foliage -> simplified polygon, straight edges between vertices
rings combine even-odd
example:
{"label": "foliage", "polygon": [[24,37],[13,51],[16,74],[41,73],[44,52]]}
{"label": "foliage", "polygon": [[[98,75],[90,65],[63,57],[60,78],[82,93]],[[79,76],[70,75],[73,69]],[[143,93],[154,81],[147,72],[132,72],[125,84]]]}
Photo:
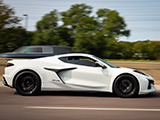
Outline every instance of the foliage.
{"label": "foliage", "polygon": [[70,39],[70,34],[69,36],[67,28],[60,27],[58,26],[59,14],[56,9],[50,12],[50,13],[43,16],[42,20],[41,20],[38,22],[36,28],[37,26],[37,31],[35,33],[34,38],[33,36],[34,39],[32,43],[32,44],[47,45],[63,45],[67,46],[67,45],[71,46],[73,45],[72,43],[72,39]]}
{"label": "foliage", "polygon": [[127,36],[127,38],[130,34],[130,30],[126,30],[126,25],[123,18],[121,16],[120,17],[118,12],[114,10],[104,9],[99,9],[97,12],[97,18],[99,21],[101,26],[100,27],[105,35],[111,38],[119,38],[121,36]]}
{"label": "foliage", "polygon": [[83,52],[92,54],[96,55],[100,57],[106,57],[104,58],[112,57],[114,58],[117,54],[116,50],[118,50],[116,45],[117,43],[117,39],[121,36],[129,36],[129,30],[125,30],[126,25],[124,22],[123,18],[119,16],[118,12],[107,9],[101,9],[97,11],[97,15],[93,16],[91,15],[92,11],[92,7],[88,6],[84,4],[75,4],[77,5],[72,5],[70,9],[66,11],[61,13],[63,22],[63,26],[69,29],[71,37],[74,38],[74,47],[77,52]]}
{"label": "foliage", "polygon": [[17,28],[11,27],[13,28],[8,28],[3,30],[2,32],[1,30],[0,39],[0,52],[12,51],[22,46],[29,45],[30,45],[30,41],[32,40],[32,34],[34,33],[30,32],[26,32],[26,30],[21,27],[15,27]]}
{"label": "foliage", "polygon": [[128,42],[118,42],[119,37],[124,36],[128,37],[130,34],[130,30],[126,29],[126,25],[124,20],[117,11],[108,9],[98,9],[95,15],[92,12],[92,7],[85,4],[78,4],[72,5],[70,9],[60,13],[56,9],[47,14],[43,16],[41,20],[37,22],[36,31],[32,32],[28,32],[23,28],[18,26],[18,24],[21,19],[16,16],[14,10],[0,0],[0,52],[12,51],[17,48],[22,46],[29,45],[57,45],[72,46],[76,52],[81,52],[93,54],[100,57],[104,58],[121,59],[152,59],[150,60],[157,59],[160,54],[160,44],[147,41],[135,42],[136,43]]}
{"label": "foliage", "polygon": [[29,45],[32,38],[33,33],[32,32],[28,32],[24,29],[23,28],[18,26],[18,22],[20,21],[20,17],[19,19],[16,15],[15,17],[15,13],[13,9],[14,8],[11,8],[7,5],[2,2],[2,0],[0,0],[0,52],[6,52],[15,50],[15,49],[24,45]]}
{"label": "foliage", "polygon": [[121,42],[123,41],[119,42],[120,49],[119,52],[121,52],[121,57],[119,58],[124,59],[132,59],[132,58],[134,54],[133,47],[134,43],[130,42]]}
{"label": "foliage", "polygon": [[131,58],[140,59],[156,59],[159,54],[159,44],[155,43],[141,42],[134,43],[128,42],[118,42],[119,37],[124,36],[128,37],[131,31],[126,29],[126,25],[124,20],[117,11],[108,9],[99,9],[93,17],[92,11],[92,7],[84,4],[76,4],[71,6],[71,8],[63,12],[59,13],[55,10],[54,10],[47,14],[43,16],[42,20],[37,23],[37,30],[34,36],[33,44],[54,45],[68,45],[73,47],[76,52],[81,52],[93,54],[100,57],[106,58],[110,58],[119,59],[117,58],[126,59],[133,59]]}
{"label": "foliage", "polygon": [[[92,15],[92,7],[84,4],[74,4],[76,5],[72,5],[70,9],[66,11],[59,13],[55,10],[52,11],[44,16],[43,17],[37,24],[37,30],[34,36],[34,39],[33,44],[43,44],[48,45],[46,44],[55,45],[66,45],[73,46],[75,51],[78,52],[83,52],[92,54],[96,55],[100,57],[107,57],[116,56],[117,54],[115,48],[118,52],[118,47],[116,46],[117,42],[117,39],[121,36],[129,36],[129,30],[126,30],[126,25],[122,17],[120,16],[119,15],[117,11],[115,11],[107,9],[101,9],[97,11],[97,15],[95,16]],[[61,22],[61,25],[57,24]]]}
{"label": "foliage", "polygon": [[140,59],[148,59],[153,60],[158,58],[159,55],[160,57],[160,44],[155,42],[146,42],[148,41],[144,42],[140,41],[142,42],[136,42],[133,47],[134,53],[136,53],[134,57]]}
{"label": "foliage", "polygon": [[20,18],[19,18],[13,14],[15,14],[15,12],[13,10],[13,8],[10,8],[8,5],[4,4],[2,0],[0,0],[0,31],[1,31],[6,28],[11,27],[17,24],[20,20]]}

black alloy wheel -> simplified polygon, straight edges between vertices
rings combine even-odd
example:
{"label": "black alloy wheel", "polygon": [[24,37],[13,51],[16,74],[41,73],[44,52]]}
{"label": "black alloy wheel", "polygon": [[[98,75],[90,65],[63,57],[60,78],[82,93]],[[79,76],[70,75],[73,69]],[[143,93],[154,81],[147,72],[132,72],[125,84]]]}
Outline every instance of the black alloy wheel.
{"label": "black alloy wheel", "polygon": [[115,80],[113,88],[114,91],[118,96],[126,98],[133,97],[137,95],[138,95],[139,90],[139,86],[138,82],[135,77],[134,77],[130,75],[122,75],[120,76]]}
{"label": "black alloy wheel", "polygon": [[20,73],[19,73],[16,78],[15,81],[15,87],[18,93],[22,95],[35,95],[40,92],[41,87],[41,83],[38,75],[35,73],[31,71],[24,71]]}

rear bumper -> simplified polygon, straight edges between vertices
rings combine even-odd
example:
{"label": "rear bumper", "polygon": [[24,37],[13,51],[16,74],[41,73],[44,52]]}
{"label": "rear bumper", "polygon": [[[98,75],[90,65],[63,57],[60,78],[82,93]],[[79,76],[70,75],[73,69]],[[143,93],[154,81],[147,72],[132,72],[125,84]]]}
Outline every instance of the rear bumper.
{"label": "rear bumper", "polygon": [[2,80],[2,81],[5,86],[12,88],[12,86],[8,85],[7,81],[6,80],[4,76]]}

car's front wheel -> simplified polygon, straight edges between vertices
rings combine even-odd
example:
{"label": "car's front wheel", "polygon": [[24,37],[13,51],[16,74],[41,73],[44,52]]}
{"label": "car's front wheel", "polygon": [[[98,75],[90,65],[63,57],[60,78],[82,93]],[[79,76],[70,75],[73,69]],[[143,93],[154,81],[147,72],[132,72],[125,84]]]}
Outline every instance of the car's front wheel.
{"label": "car's front wheel", "polygon": [[139,90],[139,86],[138,82],[135,77],[132,76],[127,74],[128,75],[122,75],[117,78],[114,83],[113,88],[114,91],[118,96],[126,98],[133,97],[137,95],[138,95]]}
{"label": "car's front wheel", "polygon": [[41,86],[41,84],[39,76],[35,73],[31,71],[24,71],[20,73],[16,76],[15,81],[15,88],[19,94],[24,95],[35,95],[40,92]]}

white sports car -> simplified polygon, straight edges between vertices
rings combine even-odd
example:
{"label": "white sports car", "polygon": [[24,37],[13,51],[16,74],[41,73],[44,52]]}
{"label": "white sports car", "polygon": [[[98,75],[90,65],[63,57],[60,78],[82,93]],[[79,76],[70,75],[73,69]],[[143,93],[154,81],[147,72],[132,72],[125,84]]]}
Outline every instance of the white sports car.
{"label": "white sports car", "polygon": [[124,68],[118,67],[107,62],[97,57],[87,54],[74,53],[70,54],[57,55],[51,57],[47,57],[29,60],[15,60],[9,61],[5,69],[5,73],[3,76],[3,81],[4,85],[9,86],[16,89],[19,94],[24,95],[34,95],[41,91],[53,90],[64,91],[94,91],[111,92],[116,94],[121,97],[132,97],[139,94],[145,94],[150,93],[156,91],[154,84],[154,79],[150,76],[144,73],[134,69]]}

